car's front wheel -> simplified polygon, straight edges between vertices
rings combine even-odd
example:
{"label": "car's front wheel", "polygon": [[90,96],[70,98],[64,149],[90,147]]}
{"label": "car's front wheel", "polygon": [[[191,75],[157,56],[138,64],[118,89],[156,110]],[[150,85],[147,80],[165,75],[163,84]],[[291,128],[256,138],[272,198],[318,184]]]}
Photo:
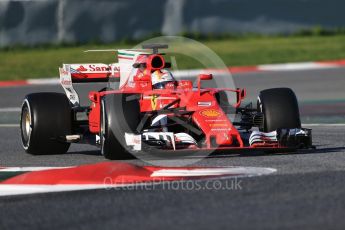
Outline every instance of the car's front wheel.
{"label": "car's front wheel", "polygon": [[282,128],[301,128],[301,124],[298,105],[297,99],[295,93],[289,88],[274,88],[261,91],[259,95],[257,104],[259,112],[263,113],[263,130],[261,131],[268,132],[273,131]]}
{"label": "car's front wheel", "polygon": [[102,98],[101,111],[101,129],[100,136],[101,152],[104,157],[111,160],[116,159],[128,159],[133,157],[129,152],[125,139],[125,133],[135,133],[140,121],[140,109],[139,102],[135,94],[109,94]]}

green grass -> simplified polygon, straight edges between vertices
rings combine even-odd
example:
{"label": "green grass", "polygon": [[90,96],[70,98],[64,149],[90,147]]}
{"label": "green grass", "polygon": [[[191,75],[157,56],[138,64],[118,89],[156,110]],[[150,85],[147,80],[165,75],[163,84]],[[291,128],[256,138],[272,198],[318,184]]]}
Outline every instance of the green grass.
{"label": "green grass", "polygon": [[[237,66],[278,63],[308,61],[326,60],[345,59],[345,35],[334,35],[332,36],[305,36],[283,37],[247,37],[229,39],[225,39],[210,41],[204,41],[203,43],[217,53],[227,66]],[[49,46],[38,48],[16,48],[0,50],[0,80],[55,77],[58,77],[58,68],[63,63],[111,63],[116,62],[116,55],[113,53],[84,53],[83,51],[87,49],[128,48],[133,45],[125,45],[118,43],[104,45],[82,45],[74,47],[58,46]],[[199,63],[183,56],[176,56],[179,69],[198,68],[202,67]]]}

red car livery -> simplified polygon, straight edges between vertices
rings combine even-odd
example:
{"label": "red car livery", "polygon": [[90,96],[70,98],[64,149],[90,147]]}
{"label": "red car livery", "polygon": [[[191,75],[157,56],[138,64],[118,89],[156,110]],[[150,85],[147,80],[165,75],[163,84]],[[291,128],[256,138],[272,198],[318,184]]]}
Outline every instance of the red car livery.
{"label": "red car livery", "polygon": [[[172,154],[189,154],[197,151],[220,152],[230,152],[235,150],[246,151],[258,150],[263,151],[284,151],[312,147],[311,130],[302,128],[300,119],[297,99],[292,90],[287,88],[278,88],[262,90],[258,96],[257,107],[255,108],[249,104],[242,106],[246,93],[246,89],[216,88],[212,83],[217,76],[213,76],[209,71],[193,77],[178,78],[169,70],[171,65],[158,50],[168,46],[153,44],[144,46],[142,50],[118,50],[118,63],[110,64],[65,64],[59,69],[60,81],[65,93],[36,93],[27,95],[23,103],[20,123],[23,147],[30,154],[58,154],[67,152],[71,143],[86,143],[99,146],[103,155],[109,159],[122,159],[141,152],[153,154],[157,153],[168,156]],[[107,82],[107,88],[89,92],[89,106],[81,106],[78,94],[72,84],[85,82]]]}

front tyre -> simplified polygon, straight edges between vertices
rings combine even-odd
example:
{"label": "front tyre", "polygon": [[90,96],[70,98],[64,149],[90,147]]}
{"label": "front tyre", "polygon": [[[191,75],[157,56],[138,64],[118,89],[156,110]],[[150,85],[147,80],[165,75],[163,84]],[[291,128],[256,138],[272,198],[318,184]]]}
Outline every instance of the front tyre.
{"label": "front tyre", "polygon": [[34,93],[26,96],[22,105],[20,125],[22,145],[24,149],[27,153],[35,155],[48,154],[62,154],[67,152],[71,144],[64,142],[66,135],[71,135],[72,123],[72,113],[69,101],[65,95],[60,93]]}
{"label": "front tyre", "polygon": [[110,94],[103,97],[101,107],[101,129],[100,136],[101,152],[104,157],[108,159],[113,160],[129,159],[134,157],[130,153],[130,149],[126,146],[125,137],[125,133],[137,133],[137,128],[140,122],[140,107],[137,95],[133,94]]}
{"label": "front tyre", "polygon": [[301,128],[301,124],[298,105],[297,99],[295,93],[289,88],[274,88],[261,91],[258,97],[258,111],[263,113],[263,132],[270,132],[278,129],[285,128],[289,129],[296,128]]}

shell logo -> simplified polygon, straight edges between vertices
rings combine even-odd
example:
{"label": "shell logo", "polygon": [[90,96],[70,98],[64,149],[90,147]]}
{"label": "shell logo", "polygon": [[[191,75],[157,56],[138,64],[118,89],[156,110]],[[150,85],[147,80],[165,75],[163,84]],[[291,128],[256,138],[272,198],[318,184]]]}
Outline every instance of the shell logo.
{"label": "shell logo", "polygon": [[207,110],[203,110],[199,113],[203,116],[206,117],[218,117],[222,114],[217,110],[213,109],[205,109]]}

